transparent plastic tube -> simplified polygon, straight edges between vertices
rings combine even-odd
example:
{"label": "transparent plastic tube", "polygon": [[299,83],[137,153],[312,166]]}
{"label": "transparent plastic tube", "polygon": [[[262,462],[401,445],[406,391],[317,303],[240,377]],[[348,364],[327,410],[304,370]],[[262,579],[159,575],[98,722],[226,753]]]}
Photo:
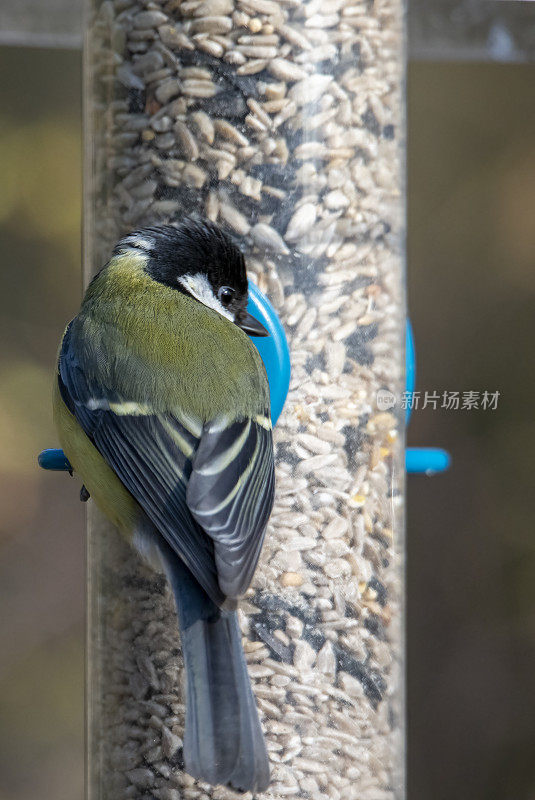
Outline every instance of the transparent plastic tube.
{"label": "transparent plastic tube", "polygon": [[[390,392],[399,399],[403,386],[404,338],[403,229],[404,224],[402,91],[404,62],[400,1],[342,0],[193,0],[179,1],[106,0],[88,5],[86,48],[86,279],[105,263],[118,237],[139,226],[173,221],[193,212],[211,218],[231,233],[246,255],[249,274],[276,307],[288,336],[292,366],[290,393],[275,431],[277,483],[275,504],[259,566],[240,612],[245,651],[270,755],[273,782],[265,796],[339,800],[404,798],[403,619],[403,439],[404,411],[384,401]],[[164,578],[152,572],[93,509],[89,517],[88,793],[91,800],[224,798],[233,792],[196,782],[182,771],[183,675],[174,606]]]}

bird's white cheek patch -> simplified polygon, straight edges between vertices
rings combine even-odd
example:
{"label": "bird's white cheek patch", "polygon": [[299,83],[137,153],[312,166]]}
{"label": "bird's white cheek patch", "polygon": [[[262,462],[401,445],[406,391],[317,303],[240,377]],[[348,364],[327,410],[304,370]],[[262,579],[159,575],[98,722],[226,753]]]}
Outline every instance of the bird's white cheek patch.
{"label": "bird's white cheek patch", "polygon": [[193,274],[189,274],[178,277],[178,282],[195,298],[206,306],[215,310],[230,321],[234,322],[234,315],[227,309],[226,309],[215,295],[212,287],[206,275],[199,273]]}

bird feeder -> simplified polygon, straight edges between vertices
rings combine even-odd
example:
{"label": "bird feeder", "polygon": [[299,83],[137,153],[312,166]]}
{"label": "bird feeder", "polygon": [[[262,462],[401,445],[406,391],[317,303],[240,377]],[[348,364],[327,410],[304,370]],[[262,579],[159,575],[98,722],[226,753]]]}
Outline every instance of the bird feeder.
{"label": "bird feeder", "polygon": [[[105,263],[119,237],[140,226],[175,222],[188,213],[207,217],[225,229],[244,252],[251,281],[274,307],[289,346],[292,382],[275,429],[276,499],[259,566],[239,612],[246,657],[270,757],[272,778],[266,797],[323,800],[387,800],[404,797],[403,622],[403,570],[404,412],[397,406],[384,410],[377,400],[386,391],[399,398],[404,388],[405,300],[404,296],[403,93],[404,70],[402,4],[397,0],[169,0],[88,1],[85,61],[85,282]],[[180,647],[173,601],[164,578],[151,572],[89,503],[88,790],[89,800],[198,800],[239,797],[227,789],[197,782],[183,771],[184,692]]]}

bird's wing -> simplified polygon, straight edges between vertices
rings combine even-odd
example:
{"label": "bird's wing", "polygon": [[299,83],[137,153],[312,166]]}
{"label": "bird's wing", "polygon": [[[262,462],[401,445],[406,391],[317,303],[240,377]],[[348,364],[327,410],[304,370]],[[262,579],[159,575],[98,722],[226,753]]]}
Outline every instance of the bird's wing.
{"label": "bird's wing", "polygon": [[230,422],[219,419],[203,426],[179,413],[154,413],[148,405],[118,397],[99,380],[90,378],[95,366],[80,362],[84,355],[82,348],[73,347],[69,328],[63,341],[59,362],[59,384],[63,400],[102,455],[172,548],[184,561],[214,602],[221,604],[227,597],[236,598],[246,591],[256,567],[273,501],[274,485],[273,447],[269,411],[252,419]]}
{"label": "bird's wing", "polygon": [[187,484],[192,470],[192,461],[202,433],[202,426],[192,420],[172,414],[151,413],[151,409],[146,405],[121,399],[95,379],[88,377],[90,373],[77,354],[80,349],[72,347],[71,334],[72,322],[64,337],[60,354],[58,372],[59,387],[64,402],[104,458],[137,501],[171,547],[183,560],[211,598],[218,604],[224,603],[225,597],[219,585],[212,540],[195,520],[189,510],[186,499]]}
{"label": "bird's wing", "polygon": [[219,584],[225,595],[236,598],[243,594],[251,581],[260,553],[266,527],[273,503],[274,487],[274,467],[271,425],[268,409],[266,414],[237,421],[216,420],[204,426],[200,442],[193,460],[193,468],[187,490],[187,503],[195,519],[213,540]]}

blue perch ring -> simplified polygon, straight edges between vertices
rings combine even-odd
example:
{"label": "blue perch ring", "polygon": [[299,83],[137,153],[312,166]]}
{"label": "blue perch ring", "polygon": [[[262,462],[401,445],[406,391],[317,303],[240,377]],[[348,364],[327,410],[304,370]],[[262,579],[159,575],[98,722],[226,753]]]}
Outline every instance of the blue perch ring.
{"label": "blue perch ring", "polygon": [[[423,474],[430,475],[447,470],[451,460],[449,454],[442,448],[406,448],[405,459],[406,471],[410,474]],[[409,399],[414,394],[416,379],[416,350],[412,327],[409,319],[407,319],[406,328],[406,394]],[[407,426],[411,418],[412,403],[408,403],[405,417]]]}
{"label": "blue perch ring", "polygon": [[257,348],[265,366],[268,378],[270,390],[271,412],[273,427],[276,424],[284,405],[289,389],[291,368],[290,367],[290,353],[284,329],[274,308],[266,297],[255,284],[249,281],[249,301],[247,310],[265,326],[269,333],[269,337],[253,337],[251,340]]}

